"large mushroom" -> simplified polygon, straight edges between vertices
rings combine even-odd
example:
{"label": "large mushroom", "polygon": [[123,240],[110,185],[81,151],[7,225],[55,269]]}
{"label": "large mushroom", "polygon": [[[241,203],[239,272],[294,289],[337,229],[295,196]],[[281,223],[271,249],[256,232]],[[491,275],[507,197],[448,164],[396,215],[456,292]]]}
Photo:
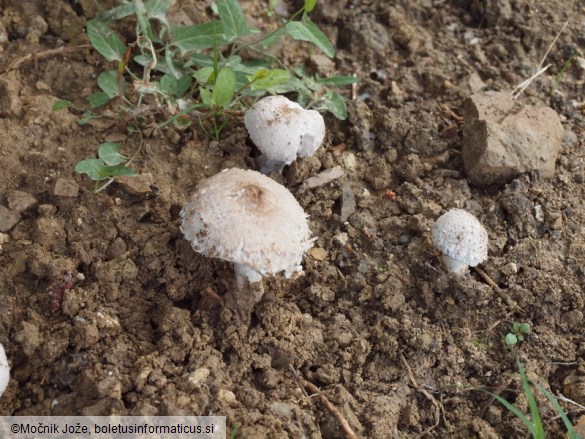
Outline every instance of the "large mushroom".
{"label": "large mushroom", "polygon": [[488,233],[476,217],[465,210],[453,208],[438,218],[435,223],[432,229],[432,239],[434,244],[443,254],[443,261],[447,271],[460,275],[468,273],[468,266],[474,267],[487,259]]}
{"label": "large mushroom", "polygon": [[[245,289],[246,285],[259,283],[264,275],[275,274],[281,272],[288,278],[294,273],[302,270],[301,262],[303,254],[312,246],[313,241],[307,221],[307,215],[290,192],[283,186],[269,178],[255,171],[232,168],[219,173],[200,184],[188,203],[181,212],[182,221],[181,230],[196,251],[206,256],[218,258],[234,263],[234,269],[239,290]],[[263,291],[260,284],[252,289],[257,302],[261,297]]]}
{"label": "large mushroom", "polygon": [[256,159],[262,173],[276,172],[281,173],[285,165],[292,163],[298,157],[307,157],[313,155],[323,141],[325,134],[325,127],[324,120],[320,113],[314,110],[305,110],[298,104],[282,96],[269,96],[260,100],[247,111],[244,118],[245,125],[252,140],[262,154]]}

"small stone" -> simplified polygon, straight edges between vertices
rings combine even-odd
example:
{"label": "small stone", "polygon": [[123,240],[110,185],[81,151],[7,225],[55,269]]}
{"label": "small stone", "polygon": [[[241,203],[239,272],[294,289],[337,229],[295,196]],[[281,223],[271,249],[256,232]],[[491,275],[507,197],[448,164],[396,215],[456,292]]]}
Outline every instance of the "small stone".
{"label": "small stone", "polygon": [[15,226],[20,220],[20,214],[1,205],[0,206],[0,232],[7,232]]}
{"label": "small stone", "polygon": [[309,252],[314,259],[320,261],[324,261],[327,257],[327,252],[325,249],[318,247],[313,247]]}
{"label": "small stone", "polygon": [[21,217],[19,213],[15,211],[9,209],[4,206],[0,205],[0,232],[7,232],[13,228],[20,220]]}
{"label": "small stone", "polygon": [[340,213],[341,221],[344,222],[355,212],[356,208],[356,203],[355,196],[349,184],[350,183],[345,183],[342,188],[341,203],[341,211]]}
{"label": "small stone", "polygon": [[335,166],[335,167],[325,170],[315,176],[308,178],[305,182],[309,188],[313,188],[321,186],[330,182],[344,175],[343,169],[339,166]]}
{"label": "small stone", "polygon": [[218,400],[226,404],[231,405],[232,405],[238,402],[234,393],[228,390],[224,389],[220,389],[218,393]]}
{"label": "small stone", "polygon": [[556,158],[564,136],[564,130],[557,113],[549,107],[524,105],[512,98],[510,94],[501,92],[487,92],[474,95],[464,101],[463,142],[463,159],[466,172],[474,183],[484,185],[507,182],[521,174],[538,170],[543,178],[551,178],[554,174]]}
{"label": "small stone", "polygon": [[203,367],[197,369],[193,372],[189,374],[187,378],[190,383],[195,386],[198,386],[205,383],[208,378],[210,374],[210,369]]}
{"label": "small stone", "polygon": [[37,204],[37,199],[32,195],[23,191],[15,190],[9,192],[7,196],[8,207],[12,210],[21,213],[29,209]]}
{"label": "small stone", "polygon": [[72,178],[61,177],[56,180],[55,185],[53,191],[53,195],[59,197],[67,197],[74,198],[78,196],[79,190],[79,186],[77,182]]}
{"label": "small stone", "polygon": [[582,314],[584,313],[579,310],[576,309],[565,313],[562,317],[562,321],[566,322],[569,326],[577,328],[580,325],[583,320],[584,315]]}
{"label": "small stone", "polygon": [[154,183],[154,176],[150,173],[143,173],[134,177],[118,177],[117,181],[128,194],[140,196],[145,196],[153,192],[151,187]]}
{"label": "small stone", "polygon": [[53,205],[47,204],[43,204],[38,207],[37,211],[40,216],[46,217],[53,216],[56,212],[57,208]]}
{"label": "small stone", "polygon": [[15,71],[13,71],[1,76],[3,77],[0,80],[0,117],[13,116],[19,116],[22,114],[23,106],[19,96],[22,85],[22,81],[17,76]]}
{"label": "small stone", "polygon": [[122,238],[118,237],[112,242],[108,248],[106,253],[108,260],[116,259],[124,254],[127,250],[127,245]]}

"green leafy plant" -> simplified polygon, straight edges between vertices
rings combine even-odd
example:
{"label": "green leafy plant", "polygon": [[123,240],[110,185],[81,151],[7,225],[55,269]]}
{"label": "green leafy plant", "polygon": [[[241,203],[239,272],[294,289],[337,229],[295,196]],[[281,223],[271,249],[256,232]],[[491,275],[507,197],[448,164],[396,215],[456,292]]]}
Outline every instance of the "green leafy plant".
{"label": "green leafy plant", "polygon": [[[174,0],[122,0],[122,4],[99,15],[87,23],[87,34],[92,46],[112,67],[98,75],[97,84],[99,90],[87,97],[92,110],[84,113],[78,123],[85,124],[101,115],[95,113],[99,107],[114,101],[120,123],[138,128],[146,126],[161,128],[171,124],[179,131],[196,125],[211,137],[218,139],[221,132],[232,117],[266,94],[295,93],[301,106],[329,112],[341,119],[347,118],[346,98],[330,89],[350,85],[358,80],[352,76],[337,76],[325,78],[305,74],[303,67],[288,68],[277,58],[267,54],[267,48],[286,37],[310,43],[329,57],[334,57],[334,48],[308,14],[316,7],[317,0],[305,0],[303,6],[275,30],[260,36],[258,30],[250,27],[237,0],[217,0],[213,7],[216,16],[210,21],[191,25],[172,25],[167,18],[167,13]],[[95,181],[112,178],[129,172],[125,166],[100,163],[101,158],[85,160],[79,163],[75,170],[88,174]],[[136,24],[131,41],[125,43],[121,35],[114,30],[114,21],[134,17]],[[62,108],[68,104],[62,103],[56,106]]]}
{"label": "green leafy plant", "polygon": [[[356,77],[340,76],[330,78],[308,77],[299,69],[288,69],[280,60],[266,54],[266,48],[286,37],[311,43],[330,57],[334,57],[334,50],[327,38],[308,15],[315,7],[317,0],[306,0],[301,8],[274,31],[254,39],[257,30],[249,27],[239,3],[235,0],[217,0],[214,6],[218,18],[204,23],[180,26],[171,25],[165,16],[173,0],[126,0],[119,6],[103,13],[87,23],[87,33],[92,46],[108,61],[117,63],[116,68],[102,72],[96,81],[100,90],[88,97],[91,107],[97,108],[114,99],[118,99],[121,109],[130,116],[160,113],[166,120],[162,125],[177,123],[183,128],[191,123],[193,117],[216,128],[234,111],[241,110],[250,101],[269,93],[297,93],[301,104],[323,111],[329,111],[339,118],[345,118],[347,114],[344,97],[327,88],[343,86],[356,82]],[[113,21],[135,15],[137,24],[135,42],[124,44],[121,37],[111,28]],[[245,49],[247,54],[245,59],[241,52]]]}
{"label": "green leafy plant", "polygon": [[85,159],[78,162],[75,168],[75,172],[87,174],[91,179],[95,181],[94,193],[100,192],[113,182],[115,177],[120,176],[134,176],[138,175],[137,171],[129,167],[135,156],[129,159],[119,153],[120,147],[120,143],[103,143],[99,146],[98,153],[98,159]]}
{"label": "green leafy plant", "polygon": [[564,424],[570,439],[583,439],[575,431],[573,426],[568,418],[566,413],[560,405],[556,397],[549,391],[540,384],[528,379],[523,365],[514,351],[518,373],[520,376],[522,388],[528,403],[530,415],[524,413],[517,407],[499,395],[483,389],[479,390],[489,394],[502,404],[505,408],[521,420],[531,435],[533,439],[545,439],[546,436],[539,407],[534,393],[532,387],[537,388],[550,401],[562,420]]}
{"label": "green leafy plant", "polygon": [[525,336],[530,332],[530,325],[527,323],[513,323],[512,327],[510,332],[505,335],[504,340],[505,344],[510,347],[515,346],[519,342],[523,341]]}

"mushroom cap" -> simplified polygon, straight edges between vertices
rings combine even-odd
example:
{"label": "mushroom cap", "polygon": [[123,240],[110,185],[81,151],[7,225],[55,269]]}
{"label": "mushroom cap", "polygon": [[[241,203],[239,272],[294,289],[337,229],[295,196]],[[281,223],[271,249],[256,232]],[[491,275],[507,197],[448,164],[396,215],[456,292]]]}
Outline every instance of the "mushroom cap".
{"label": "mushroom cap", "polygon": [[313,155],[323,141],[325,134],[325,127],[324,120],[320,113],[314,110],[305,110],[298,104],[281,95],[264,97],[246,111],[244,118],[245,125],[253,142],[268,159],[289,164],[298,157],[305,157]]}
{"label": "mushroom cap", "polygon": [[233,168],[222,171],[199,185],[189,202],[181,211],[182,222],[181,230],[196,251],[206,256],[218,258],[238,264],[243,264],[264,275],[284,271],[286,277],[297,271],[302,271],[301,262],[302,256],[312,245],[313,241],[307,220],[307,215],[288,189],[271,179],[255,171]]}
{"label": "mushroom cap", "polygon": [[3,346],[0,342],[0,397],[7,387],[9,383],[10,377],[10,368],[7,359],[5,351]]}
{"label": "mushroom cap", "polygon": [[436,247],[443,253],[451,258],[469,265],[473,267],[487,259],[488,233],[476,217],[464,210],[454,208],[445,213],[437,219],[432,229],[432,240]]}

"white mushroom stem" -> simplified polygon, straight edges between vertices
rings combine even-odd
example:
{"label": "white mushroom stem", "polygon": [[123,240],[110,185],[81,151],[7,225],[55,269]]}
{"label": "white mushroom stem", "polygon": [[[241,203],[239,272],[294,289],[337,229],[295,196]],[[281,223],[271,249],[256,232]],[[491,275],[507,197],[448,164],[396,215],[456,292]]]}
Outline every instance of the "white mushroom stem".
{"label": "white mushroom stem", "polygon": [[266,154],[262,154],[256,158],[256,163],[261,173],[266,175],[271,172],[275,172],[281,175],[285,166],[291,162],[280,161],[269,159]]}
{"label": "white mushroom stem", "polygon": [[254,297],[254,302],[259,302],[261,299],[264,293],[262,282],[262,275],[255,270],[244,264],[238,263],[234,263],[234,269],[237,287],[239,291],[243,291],[249,288]]}
{"label": "white mushroom stem", "polygon": [[464,262],[459,261],[450,257],[443,253],[442,258],[447,271],[459,275],[464,275],[468,273],[468,264]]}

